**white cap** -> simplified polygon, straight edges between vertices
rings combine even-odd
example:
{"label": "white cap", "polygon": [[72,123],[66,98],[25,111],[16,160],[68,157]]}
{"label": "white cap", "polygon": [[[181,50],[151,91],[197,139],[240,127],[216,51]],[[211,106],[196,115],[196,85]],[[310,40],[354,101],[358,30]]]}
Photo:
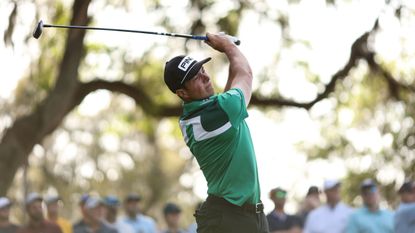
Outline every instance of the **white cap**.
{"label": "white cap", "polygon": [[31,194],[30,192],[26,198],[25,204],[28,205],[34,202],[35,201],[43,201],[43,199],[41,195],[35,192],[32,192]]}
{"label": "white cap", "polygon": [[88,198],[88,199],[85,204],[85,208],[90,209],[92,209],[99,206],[103,204],[102,200],[100,198],[96,197],[92,197]]}
{"label": "white cap", "polygon": [[331,180],[325,180],[324,183],[324,190],[332,189],[333,188],[339,185],[340,185],[340,181],[333,179],[329,179]]}
{"label": "white cap", "polygon": [[47,196],[44,201],[45,201],[46,205],[48,205],[52,203],[58,202],[60,199],[61,198],[57,195],[50,195],[52,196]]}
{"label": "white cap", "polygon": [[10,206],[12,204],[10,200],[6,197],[0,197],[0,208],[2,208]]}

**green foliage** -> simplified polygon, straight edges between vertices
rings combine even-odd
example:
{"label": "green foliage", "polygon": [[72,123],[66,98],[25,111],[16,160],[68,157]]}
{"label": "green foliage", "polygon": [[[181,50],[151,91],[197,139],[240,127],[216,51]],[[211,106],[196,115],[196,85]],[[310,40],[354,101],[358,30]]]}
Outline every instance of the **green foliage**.
{"label": "green foliage", "polygon": [[220,28],[220,31],[222,31],[230,35],[236,35],[238,32],[239,23],[241,15],[241,9],[236,9],[228,12],[228,14],[224,17],[220,19],[219,18],[218,24]]}

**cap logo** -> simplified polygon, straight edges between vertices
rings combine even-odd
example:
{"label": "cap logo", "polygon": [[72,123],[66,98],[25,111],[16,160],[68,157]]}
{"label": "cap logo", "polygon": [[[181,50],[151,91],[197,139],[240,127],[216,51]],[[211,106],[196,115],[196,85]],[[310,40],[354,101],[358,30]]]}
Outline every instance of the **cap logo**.
{"label": "cap logo", "polygon": [[186,56],[186,58],[185,56],[179,64],[178,67],[179,69],[184,71],[186,72],[190,66],[191,64],[194,60],[194,59],[188,56]]}

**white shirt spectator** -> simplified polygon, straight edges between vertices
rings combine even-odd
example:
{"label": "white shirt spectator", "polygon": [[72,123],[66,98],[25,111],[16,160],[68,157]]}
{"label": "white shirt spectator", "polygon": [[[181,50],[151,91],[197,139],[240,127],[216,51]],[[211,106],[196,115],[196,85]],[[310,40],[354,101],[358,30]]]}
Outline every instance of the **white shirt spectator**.
{"label": "white shirt spectator", "polygon": [[155,221],[150,217],[140,214],[138,214],[135,219],[133,219],[126,217],[122,220],[124,223],[128,224],[134,228],[135,233],[157,233],[157,227]]}
{"label": "white shirt spectator", "polygon": [[197,233],[197,224],[198,223],[194,222],[188,227],[188,230],[187,228],[188,233]]}
{"label": "white shirt spectator", "polygon": [[307,218],[304,229],[304,233],[344,233],[350,215],[353,211],[353,209],[343,203],[339,203],[333,208],[326,204],[312,211]]}
{"label": "white shirt spectator", "polygon": [[123,220],[119,220],[114,223],[109,223],[107,222],[108,225],[117,230],[118,233],[135,233],[134,228],[128,224],[122,221]]}

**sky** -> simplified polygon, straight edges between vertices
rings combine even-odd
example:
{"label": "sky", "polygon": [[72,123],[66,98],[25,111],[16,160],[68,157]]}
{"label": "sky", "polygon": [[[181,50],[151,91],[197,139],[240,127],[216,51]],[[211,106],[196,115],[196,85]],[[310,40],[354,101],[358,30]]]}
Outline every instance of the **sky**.
{"label": "sky", "polygon": [[[258,25],[258,14],[250,13],[243,18],[238,35],[242,42],[240,48],[250,62],[255,76],[258,76],[263,69],[275,64],[275,53],[279,53],[281,59],[277,66],[271,68],[269,84],[260,89],[265,93],[269,92],[276,86],[272,83],[278,81],[278,90],[283,96],[299,101],[307,101],[313,99],[317,92],[315,86],[305,80],[304,72],[294,65],[297,60],[307,61],[312,72],[318,74],[323,82],[329,81],[331,75],[341,68],[347,60],[352,42],[371,27],[378,16],[382,16],[383,30],[387,31],[376,44],[376,48],[386,60],[397,59],[402,48],[396,36],[392,33],[397,23],[387,16],[392,13],[384,10],[384,1],[375,0],[345,1],[337,7],[325,7],[325,0],[305,1],[295,6],[290,6],[284,1],[267,0],[270,9],[285,9],[290,11],[290,25],[291,35],[295,38],[310,41],[311,49],[298,44],[289,49],[279,51],[282,42],[279,28],[270,21],[263,20]],[[250,109],[247,121],[250,127],[257,157],[262,194],[262,198],[268,213],[273,207],[267,195],[272,188],[279,186],[289,190],[288,211],[293,212],[296,208],[294,199],[303,196],[310,185],[322,186],[324,179],[341,178],[347,173],[347,166],[340,160],[319,160],[308,162],[306,154],[298,150],[295,145],[301,142],[319,143],[321,126],[315,119],[331,112],[333,107],[330,101],[323,101],[308,112],[302,109],[285,108],[277,113],[264,113],[254,108]],[[28,70],[15,67],[27,67],[30,61],[40,55],[39,44],[43,42],[32,38],[25,45],[16,44],[15,48],[5,47],[3,41],[0,42],[0,64],[7,64],[2,66],[3,72],[0,88],[0,98],[10,98],[19,80]],[[134,22],[138,22],[141,30],[165,31],[153,22],[158,16],[148,12],[136,1],[132,1],[131,12],[127,13],[110,7],[103,10],[99,0],[90,10],[94,17],[97,26],[103,26],[128,28]],[[139,54],[153,44],[171,43],[171,39],[146,36],[129,36],[109,37],[99,33],[89,32],[86,40],[101,42],[109,46],[116,46],[129,49],[133,54]],[[78,109],[80,114],[91,116],[108,106],[111,96],[107,91],[99,91],[88,96]],[[35,24],[33,20],[35,10],[31,4],[22,4],[21,12],[28,17],[19,18],[14,39],[20,41],[30,33]],[[351,132],[357,147],[364,137],[368,144],[359,146],[377,147],[380,141],[385,141],[375,129],[362,132]],[[202,198],[206,197],[206,185],[202,173],[198,171],[191,175],[185,174],[181,181],[193,183],[195,193]],[[87,55],[86,61],[97,64],[97,76],[104,74],[117,78],[117,71],[108,73],[107,67],[111,61],[106,57],[94,57]],[[176,18],[178,23],[186,27],[189,23],[181,12],[187,1],[181,0],[165,8],[166,12]],[[205,46],[199,45],[190,54],[199,59],[213,53]],[[353,113],[345,111],[340,114],[340,119],[346,123],[353,119]],[[0,5],[0,15],[8,15],[11,9],[10,5],[3,2]],[[57,32],[46,30],[42,36],[52,36]],[[3,20],[0,23],[1,32],[5,29],[7,22]],[[166,54],[163,48],[158,48],[156,52],[162,56]],[[407,30],[408,38],[414,38],[414,31]],[[216,13],[220,15],[226,6],[218,7]],[[225,75],[225,71],[217,71],[218,78]],[[365,161],[361,166],[370,166],[370,161]],[[254,90],[259,84],[254,81]],[[217,83],[225,83],[224,78]]]}

